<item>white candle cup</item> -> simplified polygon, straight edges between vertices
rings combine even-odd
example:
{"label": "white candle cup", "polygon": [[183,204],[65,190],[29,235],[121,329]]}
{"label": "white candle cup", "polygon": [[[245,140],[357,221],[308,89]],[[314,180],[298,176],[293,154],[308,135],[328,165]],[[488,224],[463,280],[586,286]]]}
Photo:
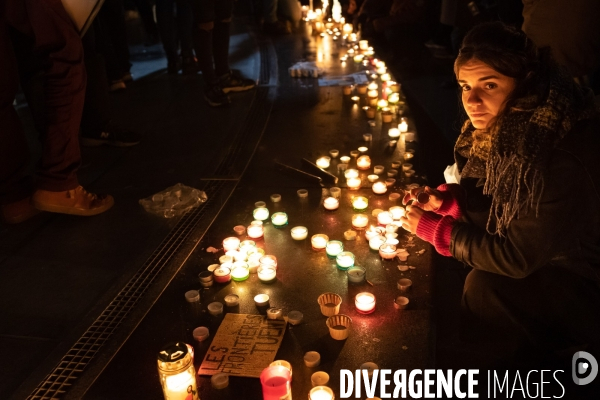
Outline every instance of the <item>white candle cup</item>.
{"label": "white candle cup", "polygon": [[355,306],[358,312],[362,314],[370,314],[374,312],[376,304],[375,296],[371,293],[366,292],[362,292],[355,296]]}
{"label": "white candle cup", "polygon": [[266,313],[268,319],[275,320],[282,319],[283,314],[282,313],[282,309],[280,308],[269,308]]}
{"label": "white candle cup", "polygon": [[352,320],[349,316],[341,314],[337,314],[329,317],[326,322],[327,327],[328,326],[331,337],[336,340],[345,340],[349,335]]}
{"label": "white candle cup", "polygon": [[368,133],[364,133],[366,134],[363,134],[363,140],[367,142],[373,141],[372,140],[372,134]]}
{"label": "white candle cup", "polygon": [[355,261],[355,257],[353,253],[347,251],[343,251],[336,256],[336,260],[337,268],[344,271],[353,266]]}
{"label": "white candle cup", "polygon": [[259,208],[255,208],[253,212],[253,216],[255,220],[263,221],[268,219],[269,215],[269,210],[265,207],[257,207]]}
{"label": "white candle cup", "polygon": [[218,373],[211,376],[211,386],[215,389],[222,389],[226,388],[229,384],[229,376],[225,373]]}
{"label": "white candle cup", "polygon": [[344,173],[344,175],[346,179],[357,178],[359,177],[359,171],[355,169],[347,169]]}
{"label": "white candle cup", "polygon": [[325,316],[332,316],[338,314],[342,300],[341,296],[335,293],[324,293],[319,296],[317,300],[320,307],[321,313]]}
{"label": "white candle cup", "polygon": [[346,272],[347,277],[349,283],[361,283],[365,281],[366,277],[366,269],[362,267],[358,266],[354,266],[349,268]]}
{"label": "white candle cup", "polygon": [[362,50],[368,50],[369,47],[368,42],[367,40],[360,40],[359,43],[359,48]]}
{"label": "white candle cup", "polygon": [[372,191],[376,194],[385,194],[387,191],[387,187],[385,183],[383,182],[375,182],[372,186]]}
{"label": "white candle cup", "polygon": [[255,239],[258,239],[263,237],[264,233],[264,229],[262,221],[253,221],[247,228],[247,233],[248,237]]}
{"label": "white candle cup", "polygon": [[271,216],[271,220],[274,227],[276,228],[280,228],[285,227],[288,223],[288,217],[286,213],[282,212],[276,212]]}
{"label": "white candle cup", "polygon": [[353,228],[360,230],[365,228],[368,224],[369,220],[367,216],[363,214],[354,214],[352,217],[352,224]]}
{"label": "white candle cup", "polygon": [[370,157],[366,155],[361,155],[363,156],[358,157],[357,162],[357,168],[361,170],[365,170],[369,169],[371,165],[371,161]]}
{"label": "white candle cup", "polygon": [[211,315],[216,316],[221,315],[223,312],[223,304],[219,302],[211,302],[213,303],[209,303],[207,307],[208,310]]}
{"label": "white candle cup", "polygon": [[343,252],[344,246],[342,242],[335,240],[331,240],[333,241],[328,241],[326,245],[326,252],[327,256],[331,258],[335,258],[339,253]]}
{"label": "white candle cup", "polygon": [[399,123],[398,128],[402,134],[408,131],[408,124],[406,118],[401,118]]}
{"label": "white candle cup", "polygon": [[391,193],[388,198],[389,198],[389,200],[393,202],[397,202],[400,198],[401,197],[399,193]]}
{"label": "white candle cup", "polygon": [[321,357],[319,353],[315,351],[310,351],[305,353],[304,358],[304,362],[307,367],[315,367],[319,366]]}
{"label": "white candle cup", "polygon": [[[314,388],[321,386],[321,387],[325,387],[329,381],[329,375],[323,371],[319,371],[312,374],[311,379],[311,383]],[[329,399],[333,400],[333,397],[324,397],[321,396],[312,398],[309,393],[309,398],[312,400],[324,400]],[[329,390],[328,394],[334,395],[331,389],[327,388]],[[312,394],[312,389],[311,392]]]}
{"label": "white candle cup", "polygon": [[396,176],[397,176],[398,171],[395,169],[391,169],[387,171],[387,176],[392,178]]}
{"label": "white candle cup", "polygon": [[308,231],[306,227],[302,226],[297,226],[292,228],[290,232],[293,239],[296,240],[302,240],[306,239]]}
{"label": "white candle cup", "polygon": [[386,243],[386,238],[382,235],[378,235],[369,239],[369,245],[370,249],[375,251],[379,251],[381,246]]}
{"label": "white candle cup", "polygon": [[243,240],[245,241],[241,241],[239,246],[239,250],[242,251],[248,252],[253,249],[256,248],[256,242],[252,240]]}
{"label": "white candle cup", "polygon": [[328,197],[324,199],[323,204],[324,208],[331,211],[335,210],[339,208],[339,201],[337,198],[333,197]]}
{"label": "white candle cup", "polygon": [[394,207],[390,207],[389,211],[391,214],[393,219],[396,220],[400,220],[400,218],[404,216],[406,211],[405,210],[403,207],[397,206],[392,206]]}
{"label": "white candle cup", "polygon": [[402,166],[402,170],[405,171],[411,170],[413,168],[413,164],[409,163],[404,163]]}
{"label": "white candle cup", "polygon": [[367,151],[368,153],[368,147],[364,146],[361,146],[357,149],[360,153],[365,154]]}
{"label": "white candle cup", "polygon": [[379,254],[382,259],[389,260],[393,259],[396,255],[397,254],[396,250],[396,246],[391,244],[385,243],[380,247],[379,252]]}
{"label": "white candle cup", "polygon": [[327,156],[325,156],[318,159],[317,158],[316,165],[320,168],[325,169],[329,168],[331,158]]}
{"label": "white candle cup", "polygon": [[411,170],[404,171],[404,175],[408,178],[412,177],[414,175],[415,171],[416,170],[409,169]]}
{"label": "white candle cup", "polygon": [[260,266],[270,266],[276,269],[277,269],[277,258],[273,255],[265,255],[259,259]]}
{"label": "white candle cup", "polygon": [[238,248],[241,240],[235,237],[229,237],[223,240],[223,247],[225,251],[230,251],[239,249]]}
{"label": "white candle cup", "polygon": [[400,136],[400,132],[398,128],[390,128],[388,132],[388,136],[392,139],[398,139]]}
{"label": "white candle cup", "polygon": [[360,178],[348,178],[346,182],[348,189],[352,190],[356,190],[360,189],[362,183]]}
{"label": "white candle cup", "polygon": [[296,191],[299,198],[307,198],[308,196],[308,191],[305,189],[300,189]]}
{"label": "white candle cup", "polygon": [[369,182],[373,183],[377,181],[379,178],[379,176],[374,174],[369,174],[367,178]]}
{"label": "white candle cup", "polygon": [[366,197],[362,196],[357,196],[352,199],[352,206],[355,211],[363,211],[367,209],[368,205],[368,200]]}
{"label": "white candle cup", "polygon": [[352,96],[351,99],[352,101],[357,102],[361,99],[360,98],[359,96]]}
{"label": "white candle cup", "polygon": [[219,258],[219,263],[222,264],[228,262],[233,262],[233,257],[229,255],[224,255],[220,257]]}
{"label": "white candle cup", "polygon": [[385,169],[385,167],[381,165],[377,165],[375,166],[374,167],[374,174],[378,174],[378,175],[383,173]]}
{"label": "white candle cup", "polygon": [[394,301],[394,307],[397,309],[405,309],[408,307],[409,303],[409,299],[406,297],[402,296],[398,296]]}
{"label": "white candle cup", "polygon": [[388,211],[383,211],[377,215],[377,218],[378,224],[385,227],[387,225],[392,223],[393,219],[392,214]]}
{"label": "white candle cup", "polygon": [[257,270],[257,274],[259,279],[262,283],[271,283],[275,281],[276,279],[276,268],[272,266],[259,266]]}
{"label": "white candle cup", "polygon": [[407,278],[402,278],[398,280],[397,284],[398,290],[402,291],[400,292],[405,292],[409,290],[412,286],[412,280],[411,280]]}
{"label": "white candle cup", "polygon": [[351,158],[348,156],[341,156],[340,158],[340,162],[344,164],[348,164],[349,163]]}
{"label": "white candle cup", "polygon": [[337,158],[339,154],[339,150],[335,149],[333,149],[329,151],[330,156],[335,159],[336,158]]}
{"label": "white candle cup", "polygon": [[310,390],[308,398],[310,400],[334,400],[335,398],[333,391],[329,387],[325,386],[315,386]]}
{"label": "white candle cup", "polygon": [[299,311],[290,311],[287,316],[287,318],[288,322],[292,325],[297,325],[301,323],[303,319],[303,314]]}
{"label": "white candle cup", "polygon": [[387,187],[390,187],[394,185],[396,181],[396,179],[392,178],[388,178],[384,181]]}
{"label": "white candle cup", "polygon": [[357,158],[360,154],[361,153],[357,150],[354,150],[350,151],[350,156],[354,158]]}
{"label": "white candle cup", "polygon": [[352,93],[353,86],[351,85],[347,85],[343,86],[343,94],[346,95],[351,95]]}
{"label": "white candle cup", "polygon": [[241,225],[237,225],[236,227],[235,225],[233,229],[236,234],[236,235],[240,236],[244,234],[246,230],[246,228],[245,227]]}
{"label": "white candle cup", "polygon": [[334,199],[339,199],[341,196],[341,189],[338,187],[331,187],[329,190],[331,197],[336,198]]}
{"label": "white candle cup", "polygon": [[311,237],[311,241],[312,249],[315,250],[324,250],[326,247],[327,242],[329,241],[329,237],[327,235],[321,234],[316,234]]}
{"label": "white candle cup", "polygon": [[234,307],[239,305],[239,296],[235,294],[229,294],[224,297],[224,299],[225,305],[229,307]]}
{"label": "white candle cup", "polygon": [[266,294],[259,294],[254,297],[254,300],[256,307],[264,307],[269,305],[269,301],[270,299],[268,295]]}
{"label": "white candle cup", "polygon": [[366,370],[369,377],[372,377],[374,372],[374,371],[379,369],[379,366],[376,364],[372,362],[364,362],[359,368],[359,370]]}
{"label": "white candle cup", "polygon": [[207,339],[209,335],[209,329],[203,326],[202,326],[195,328],[193,331],[193,336],[196,341],[201,342]]}
{"label": "white candle cup", "polygon": [[356,240],[357,233],[355,231],[351,230],[348,230],[344,232],[344,239],[348,241],[351,241]]}

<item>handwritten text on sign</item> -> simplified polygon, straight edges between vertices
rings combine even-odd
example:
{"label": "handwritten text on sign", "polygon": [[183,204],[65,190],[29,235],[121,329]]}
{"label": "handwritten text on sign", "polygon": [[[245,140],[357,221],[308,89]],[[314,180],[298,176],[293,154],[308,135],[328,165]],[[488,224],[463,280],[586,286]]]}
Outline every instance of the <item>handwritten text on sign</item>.
{"label": "handwritten text on sign", "polygon": [[198,371],[198,375],[212,375],[222,372],[232,375],[247,377],[260,377],[260,373],[273,361],[282,341],[285,332],[286,322],[282,320],[267,320],[265,316],[244,314],[230,314],[225,316]]}

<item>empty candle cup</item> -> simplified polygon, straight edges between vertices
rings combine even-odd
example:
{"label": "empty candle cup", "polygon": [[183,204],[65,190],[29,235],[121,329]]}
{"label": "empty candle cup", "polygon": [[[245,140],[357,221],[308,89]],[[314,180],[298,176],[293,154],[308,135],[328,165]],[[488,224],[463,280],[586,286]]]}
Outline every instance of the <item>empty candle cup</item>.
{"label": "empty candle cup", "polygon": [[279,194],[272,194],[270,197],[271,201],[274,203],[280,202],[281,200],[281,195]]}
{"label": "empty candle cup", "polygon": [[391,167],[394,169],[398,169],[400,167],[401,163],[400,161],[395,161],[391,162]]}
{"label": "empty candle cup", "polygon": [[369,314],[374,312],[376,304],[375,296],[371,293],[366,292],[362,292],[355,296],[355,306],[358,312],[364,314]]}
{"label": "empty candle cup", "polygon": [[351,241],[356,239],[357,234],[355,231],[351,230],[348,230],[344,232],[344,239],[347,240]]}
{"label": "empty candle cup", "polygon": [[412,280],[411,280],[407,278],[402,278],[398,280],[397,285],[398,289],[402,292],[405,292],[409,290],[412,286]]}
{"label": "empty candle cup", "polygon": [[407,171],[413,168],[413,164],[409,163],[404,163],[402,166],[402,170],[405,171]]}
{"label": "empty candle cup", "polygon": [[[318,372],[313,373],[311,377],[311,383],[313,387],[326,385],[329,381],[329,376],[326,372],[322,371],[318,371]],[[314,399],[317,400],[322,398],[320,397],[318,399]]]}
{"label": "empty candle cup", "polygon": [[326,324],[329,329],[330,335],[333,339],[338,340],[344,340],[348,338],[352,320],[349,316],[342,314],[338,314],[329,317],[326,322]]}
{"label": "empty candle cup", "polygon": [[330,156],[335,159],[336,158],[337,158],[339,154],[339,150],[335,149],[333,149],[329,151]]}
{"label": "empty candle cup", "polygon": [[301,323],[303,319],[303,314],[299,311],[290,311],[287,316],[288,322],[292,325],[297,325]]}
{"label": "empty candle cup", "polygon": [[296,191],[299,198],[304,198],[308,197],[308,191],[305,189],[300,189]]}
{"label": "empty candle cup", "polygon": [[357,158],[360,154],[361,153],[357,150],[354,150],[350,151],[350,156],[354,158]]}
{"label": "empty candle cup", "polygon": [[209,335],[209,329],[203,326],[199,327],[198,327],[193,330],[193,335],[194,339],[200,342],[201,342],[207,339]]}
{"label": "empty candle cup", "polygon": [[302,226],[296,226],[298,227],[293,227],[290,232],[291,235],[294,240],[302,240],[306,239],[308,231],[306,227]]}
{"label": "empty candle cup", "polygon": [[338,187],[331,187],[329,190],[331,197],[333,197],[337,199],[339,199],[341,195],[341,189]]}
{"label": "empty candle cup", "polygon": [[207,307],[208,310],[211,315],[216,316],[221,315],[223,312],[223,304],[219,302],[211,302],[213,303],[209,303]]}
{"label": "empty candle cup", "polygon": [[354,265],[355,257],[353,253],[347,251],[343,251],[336,256],[336,260],[337,268],[341,270],[346,270]]}
{"label": "empty candle cup", "polygon": [[385,168],[385,167],[381,165],[377,165],[375,166],[374,167],[374,173],[377,174],[382,174],[384,172]]}
{"label": "empty candle cup", "polygon": [[390,187],[394,185],[396,181],[397,180],[393,178],[389,178],[385,180],[385,183],[387,187]]}
{"label": "empty candle cup", "polygon": [[358,266],[354,266],[349,268],[346,272],[347,277],[349,283],[361,283],[365,281],[366,277],[366,269],[362,267]]}
{"label": "empty candle cup", "polygon": [[264,233],[264,229],[262,221],[254,220],[256,221],[252,221],[250,225],[248,226],[247,231],[248,237],[250,237],[254,239],[258,239],[263,237]]}
{"label": "empty candle cup", "polygon": [[412,169],[408,169],[410,170],[404,171],[404,175],[409,178],[413,176],[415,172],[416,171]]}
{"label": "empty candle cup", "polygon": [[332,316],[338,314],[342,300],[341,296],[337,294],[333,293],[324,293],[319,296],[317,300],[320,307],[321,313],[325,316]]}
{"label": "empty candle cup", "polygon": [[304,362],[307,367],[315,367],[319,366],[321,357],[319,353],[315,351],[310,351],[305,353],[304,358]]}
{"label": "empty candle cup", "polygon": [[364,134],[363,135],[363,140],[368,142],[372,141],[372,134],[368,133]]}
{"label": "empty candle cup", "polygon": [[375,174],[371,174],[367,176],[368,181],[372,183],[376,182],[379,178],[379,176]]}
{"label": "empty candle cup", "polygon": [[233,228],[233,229],[235,233],[239,236],[243,235],[245,233],[246,229],[245,227],[241,225],[238,225]]}
{"label": "empty candle cup", "polygon": [[229,294],[224,297],[224,299],[225,305],[229,307],[234,307],[239,305],[239,296],[235,294]]}
{"label": "empty candle cup", "polygon": [[397,309],[403,309],[407,308],[409,303],[409,299],[406,297],[402,296],[398,296],[394,301],[394,307]]}

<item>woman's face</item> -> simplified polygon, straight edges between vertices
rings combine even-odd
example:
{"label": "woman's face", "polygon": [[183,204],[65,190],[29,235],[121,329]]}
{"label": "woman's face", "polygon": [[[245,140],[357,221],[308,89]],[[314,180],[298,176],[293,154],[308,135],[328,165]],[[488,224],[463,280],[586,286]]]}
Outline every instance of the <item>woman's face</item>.
{"label": "woman's face", "polygon": [[465,110],[468,115],[473,126],[478,129],[483,129],[487,128],[490,122],[502,109],[505,101],[507,97],[515,87],[515,79],[504,75],[491,68],[490,66],[476,59],[471,59],[461,67],[458,72],[458,82],[462,89],[462,100]]}

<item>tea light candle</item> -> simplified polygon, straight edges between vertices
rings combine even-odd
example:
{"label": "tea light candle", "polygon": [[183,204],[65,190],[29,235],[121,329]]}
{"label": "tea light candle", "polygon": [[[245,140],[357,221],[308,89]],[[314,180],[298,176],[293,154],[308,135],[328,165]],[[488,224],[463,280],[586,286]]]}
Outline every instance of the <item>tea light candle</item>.
{"label": "tea light candle", "polygon": [[216,316],[221,315],[223,312],[223,304],[219,302],[213,302],[208,304],[207,309],[211,315]]}
{"label": "tea light candle", "polygon": [[397,206],[392,206],[394,207],[390,207],[389,212],[391,213],[392,217],[394,220],[398,220],[405,215],[405,210],[403,207]]}
{"label": "tea light candle", "polygon": [[305,189],[300,189],[296,191],[299,198],[307,198],[308,196],[308,191]]}
{"label": "tea light candle", "polygon": [[370,98],[378,98],[378,91],[376,90],[369,90],[367,93],[367,97]]}
{"label": "tea light candle", "polygon": [[228,262],[233,262],[233,257],[229,255],[226,255],[219,257],[219,263],[222,264]]}
{"label": "tea light candle", "polygon": [[225,251],[228,251],[237,250],[241,241],[238,238],[234,237],[229,237],[223,240],[223,247]]}
{"label": "tea light candle", "polygon": [[338,199],[340,198],[341,194],[341,189],[338,187],[331,187],[329,190],[331,197]]}
{"label": "tea light candle", "polygon": [[334,395],[333,390],[326,386],[315,386],[310,390],[309,395],[309,400],[334,400]]}
{"label": "tea light candle", "polygon": [[297,325],[301,323],[303,319],[303,314],[299,311],[290,311],[287,316],[288,320],[289,323],[293,325]]}
{"label": "tea light candle", "polygon": [[253,249],[256,248],[256,242],[252,240],[245,240],[240,242],[239,249],[242,251],[248,252]]}
{"label": "tea light candle", "polygon": [[395,169],[390,169],[389,171],[388,169],[387,175],[388,177],[392,177],[396,176],[398,171]]}
{"label": "tea light candle", "polygon": [[409,178],[413,176],[415,172],[415,170],[409,169],[411,170],[404,171],[404,175]]}
{"label": "tea light candle", "polygon": [[394,307],[397,309],[406,309],[409,303],[409,299],[403,296],[398,296],[394,301]]}
{"label": "tea light candle", "polygon": [[350,95],[352,92],[352,85],[345,85],[343,88],[343,94],[346,95]]}
{"label": "tea light candle", "polygon": [[326,245],[329,240],[329,236],[322,234],[316,234],[311,237],[311,243],[313,250],[322,250],[326,248]]}
{"label": "tea light candle", "polygon": [[[352,101],[357,102],[360,100],[360,97],[356,96],[352,96],[351,99]],[[360,94],[360,91],[359,92]]]}
{"label": "tea light candle", "polygon": [[329,167],[330,165],[330,157],[326,156],[324,156],[317,159],[316,164],[319,168],[325,169]]}
{"label": "tea light candle", "polygon": [[369,314],[375,311],[376,300],[375,297],[372,293],[363,292],[356,295],[355,300],[355,305],[358,312],[364,314]]}
{"label": "tea light candle", "polygon": [[241,266],[239,265],[234,267],[231,271],[231,277],[234,281],[238,281],[238,282],[247,280],[249,276],[249,270],[246,263],[243,264],[246,266]]}
{"label": "tea light candle", "polygon": [[247,228],[247,233],[248,237],[255,239],[261,238],[264,234],[264,230],[262,221],[253,221]]}
{"label": "tea light candle", "polygon": [[293,227],[290,232],[293,239],[296,240],[302,240],[306,239],[308,231],[306,227],[302,226],[296,226],[298,227]]}
{"label": "tea light candle", "polygon": [[406,118],[401,118],[401,120],[398,126],[399,131],[402,133],[404,133],[408,131],[408,124]]}
{"label": "tea light candle", "polygon": [[393,202],[395,202],[399,200],[401,196],[400,195],[399,193],[391,193],[389,196],[389,200]]}
{"label": "tea light candle", "polygon": [[263,307],[268,305],[269,303],[269,296],[266,294],[259,294],[254,297],[255,305],[258,307]]}
{"label": "tea light candle", "polygon": [[406,292],[408,290],[412,287],[412,280],[411,280],[407,278],[402,278],[398,280],[397,285],[398,289],[402,292]]}
{"label": "tea light candle", "polygon": [[391,77],[389,73],[385,73],[381,75],[381,81],[384,82],[390,81]]}
{"label": "tea light candle", "polygon": [[364,59],[364,55],[361,54],[357,54],[356,56],[355,54],[353,58],[354,62],[359,63]]}
{"label": "tea light candle", "polygon": [[335,159],[336,158],[337,158],[339,154],[339,150],[335,149],[333,149],[329,151],[330,156]]}
{"label": "tea light candle", "polygon": [[361,136],[363,136],[363,140],[367,142],[373,141],[372,140],[372,134],[368,133],[366,133]]}
{"label": "tea light candle", "polygon": [[355,240],[357,235],[358,234],[354,231],[352,230],[348,230],[344,232],[344,239],[350,241]]}
{"label": "tea light candle", "polygon": [[383,235],[384,231],[384,229],[378,226],[371,226],[365,231],[365,235],[366,239],[370,241],[372,238],[378,236]]}
{"label": "tea light candle", "polygon": [[347,251],[343,251],[336,256],[336,262],[338,269],[342,270],[346,270],[354,265],[354,263],[355,257],[353,253]]}
{"label": "tea light candle", "polygon": [[388,136],[393,139],[395,139],[399,138],[400,134],[400,132],[398,128],[390,128],[388,132]]}
{"label": "tea light candle", "polygon": [[328,197],[324,199],[323,204],[324,208],[328,210],[335,210],[339,208],[339,200],[336,198],[332,197]]}
{"label": "tea light candle", "polygon": [[269,210],[265,207],[259,207],[255,209],[254,208],[253,215],[254,219],[256,220],[263,221],[269,218]]}
{"label": "tea light candle", "polygon": [[394,185],[396,181],[397,180],[393,178],[389,178],[385,180],[385,185],[389,187]]}
{"label": "tea light candle", "polygon": [[348,156],[341,156],[340,158],[340,162],[344,164],[348,164],[350,160],[350,157]]}
{"label": "tea light candle", "polygon": [[334,258],[340,253],[343,251],[344,247],[342,242],[335,240],[331,240],[333,241],[328,241],[326,245],[326,253],[330,258]]}
{"label": "tea light candle", "polygon": [[[388,106],[388,101],[384,99],[380,99],[377,104],[378,108],[382,109],[383,108]],[[391,118],[391,113],[390,116]],[[390,122],[389,120],[388,122]]]}
{"label": "tea light candle", "polygon": [[360,175],[359,174],[358,170],[354,169],[348,169],[344,172],[344,176],[348,179],[352,178],[356,178]]}
{"label": "tea light candle", "polygon": [[273,320],[281,319],[282,317],[282,309],[280,308],[269,308],[266,313],[267,314],[267,318]]}
{"label": "tea light candle", "polygon": [[225,283],[230,281],[231,279],[231,271],[228,267],[221,266],[213,271],[214,278],[214,282],[215,281],[219,283]]}
{"label": "tea light candle", "polygon": [[209,329],[203,326],[201,326],[196,328],[193,331],[193,335],[196,340],[200,342],[204,341],[209,335]]}
{"label": "tea light candle", "polygon": [[383,182],[376,182],[372,185],[372,189],[375,194],[383,194],[387,192],[387,187],[385,183]]}
{"label": "tea light candle", "polygon": [[394,258],[396,255],[396,246],[392,244],[386,243],[381,246],[379,250],[379,254],[382,259],[390,260]]}
{"label": "tea light candle", "polygon": [[371,160],[369,156],[365,155],[361,155],[363,156],[358,157],[357,161],[357,165],[358,169],[362,170],[366,170],[370,168],[371,164]]}
{"label": "tea light candle", "polygon": [[312,374],[311,378],[311,382],[313,386],[313,387],[322,386],[326,385],[329,381],[329,376],[326,372],[322,371],[319,371]]}
{"label": "tea light candle", "polygon": [[239,305],[239,296],[235,294],[229,294],[225,296],[224,301],[227,307],[234,307],[238,305]]}
{"label": "tea light candle", "polygon": [[378,84],[376,82],[372,82],[370,83],[369,83],[367,87],[369,91],[370,90],[377,90],[378,88]]}
{"label": "tea light candle", "polygon": [[386,242],[386,238],[382,235],[378,235],[373,237],[369,240],[369,246],[372,250],[377,251],[379,251],[380,247]]}
{"label": "tea light candle", "polygon": [[369,221],[367,216],[363,214],[354,214],[352,217],[352,226],[356,229],[363,229],[367,226]]}
{"label": "tea light candle", "polygon": [[360,283],[364,281],[366,277],[366,269],[362,267],[358,266],[351,266],[346,272],[346,274],[348,278],[348,282],[353,283]]}
{"label": "tea light candle", "polygon": [[286,213],[282,212],[276,212],[271,216],[271,220],[273,224],[273,226],[277,228],[281,228],[287,225],[288,223],[288,217]]}
{"label": "tea light candle", "polygon": [[264,255],[264,256],[260,258],[259,262],[261,266],[270,266],[276,269],[277,269],[277,258],[273,255]]}
{"label": "tea light candle", "polygon": [[276,268],[272,266],[267,265],[265,266],[259,266],[257,272],[258,277],[261,282],[265,283],[269,283],[273,282],[276,278]]}
{"label": "tea light candle", "polygon": [[359,48],[362,50],[368,50],[369,48],[368,41],[366,40],[360,40],[359,43]]}
{"label": "tea light candle", "polygon": [[353,209],[357,211],[364,211],[368,206],[368,200],[366,197],[360,196],[356,196],[358,197],[353,198],[352,203]]}
{"label": "tea light candle", "polygon": [[385,226],[392,223],[393,222],[393,218],[391,213],[387,211],[383,211],[377,215],[378,224],[382,226]]}
{"label": "tea light candle", "polygon": [[379,176],[374,174],[371,174],[367,176],[368,181],[372,183],[377,181],[379,178]]}
{"label": "tea light candle", "polygon": [[304,362],[307,367],[316,367],[320,364],[320,360],[321,358],[319,353],[315,351],[310,351],[305,353],[304,358]]}
{"label": "tea light candle", "polygon": [[271,366],[263,370],[260,376],[261,386],[262,384],[263,400],[279,400],[282,398],[287,398],[291,397],[291,374],[289,370],[282,366],[279,365],[275,366]]}
{"label": "tea light candle", "polygon": [[360,189],[361,185],[361,179],[359,178],[349,178],[348,180],[347,178],[347,183],[348,189],[352,190],[356,190]]}

